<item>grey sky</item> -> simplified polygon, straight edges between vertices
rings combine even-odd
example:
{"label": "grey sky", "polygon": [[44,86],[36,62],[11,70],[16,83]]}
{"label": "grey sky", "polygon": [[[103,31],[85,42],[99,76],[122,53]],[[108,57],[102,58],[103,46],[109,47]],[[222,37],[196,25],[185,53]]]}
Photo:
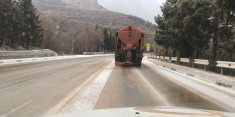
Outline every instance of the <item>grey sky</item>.
{"label": "grey sky", "polygon": [[161,10],[160,9],[160,5],[162,5],[162,2],[165,2],[165,0],[98,0],[99,4],[104,7],[108,10],[116,12],[118,12],[126,14],[130,14],[136,16],[153,23],[156,24],[154,20],[154,16],[157,16],[157,14],[162,14]]}

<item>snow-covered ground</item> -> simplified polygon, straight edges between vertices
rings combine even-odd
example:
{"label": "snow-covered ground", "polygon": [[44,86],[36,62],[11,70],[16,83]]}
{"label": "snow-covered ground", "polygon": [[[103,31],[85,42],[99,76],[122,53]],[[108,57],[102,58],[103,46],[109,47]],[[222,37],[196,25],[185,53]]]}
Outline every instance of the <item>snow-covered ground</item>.
{"label": "snow-covered ground", "polygon": [[43,49],[39,50],[22,50],[18,51],[20,50],[15,51],[17,50],[13,51],[15,50],[7,51],[0,51],[0,60],[3,59],[12,59],[23,58],[27,58],[42,57],[47,57],[54,56],[58,56],[58,54],[54,51],[47,49]]}
{"label": "snow-covered ground", "polygon": [[[202,97],[218,104],[223,107],[227,108],[229,110],[234,111],[235,107],[234,103],[235,101],[235,90],[230,89],[232,88],[227,88],[220,86],[216,85],[215,83],[209,82],[208,82],[205,80],[203,80],[208,78],[209,77],[217,77],[216,79],[218,80],[219,78],[217,75],[217,74],[210,73],[206,73],[206,71],[205,71],[200,74],[195,74],[199,72],[196,69],[184,67],[183,66],[175,65],[170,63],[166,63],[161,61],[145,58],[146,59],[142,62],[150,68],[165,76],[170,80],[188,89],[189,90],[198,94]],[[230,78],[223,79],[223,77],[221,77],[220,76],[220,80],[228,82],[231,81],[232,82],[233,81],[234,83],[234,79],[228,79]],[[187,72],[195,75],[195,76],[190,76],[181,72],[178,71],[182,69]],[[204,74],[206,77],[203,79],[201,79],[195,78],[196,75],[201,75],[202,74]],[[172,68],[176,69],[176,71],[171,69]],[[230,80],[229,81],[225,81],[228,80]]]}
{"label": "snow-covered ground", "polygon": [[235,90],[235,77],[229,76],[227,76],[211,72],[202,70],[200,69],[192,68],[179,65],[173,64],[174,63],[169,63],[155,59],[148,58],[146,57],[145,59],[155,64],[160,66],[164,66],[164,67],[169,69],[174,70],[177,72],[191,76],[197,79],[205,81],[211,83],[216,84],[221,83],[227,85],[225,86],[230,86],[232,87],[227,87]]}
{"label": "snow-covered ground", "polygon": [[89,57],[104,56],[110,56],[114,54],[100,54],[98,55],[79,55],[63,56],[59,56],[49,57],[45,57],[29,58],[14,59],[10,59],[0,60],[0,65],[11,64],[21,63],[30,62],[46,61],[51,60],[56,60],[65,59],[76,58]]}

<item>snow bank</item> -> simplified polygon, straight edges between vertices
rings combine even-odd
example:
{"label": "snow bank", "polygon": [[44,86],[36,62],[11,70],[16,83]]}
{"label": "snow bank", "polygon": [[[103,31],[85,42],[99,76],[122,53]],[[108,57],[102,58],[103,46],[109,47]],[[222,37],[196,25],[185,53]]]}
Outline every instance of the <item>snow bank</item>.
{"label": "snow bank", "polygon": [[47,49],[44,49],[40,50],[31,50],[15,51],[0,51],[0,59],[13,59],[24,58],[28,58],[43,57],[57,56],[59,55],[55,52],[51,50]]}

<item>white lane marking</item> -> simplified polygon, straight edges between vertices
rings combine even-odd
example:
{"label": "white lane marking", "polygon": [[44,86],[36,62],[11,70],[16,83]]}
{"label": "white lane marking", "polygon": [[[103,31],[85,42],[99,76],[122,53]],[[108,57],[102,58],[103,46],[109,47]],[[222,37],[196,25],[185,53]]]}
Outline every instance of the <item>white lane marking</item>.
{"label": "white lane marking", "polygon": [[77,96],[78,91],[79,92],[83,89],[84,89],[87,84],[97,75],[99,75],[97,74],[101,72],[99,71],[98,71],[95,73],[84,82],[80,85],[73,91],[65,98],[53,108],[49,111],[48,112],[47,114],[50,115],[51,114],[55,114],[59,111],[60,111],[61,108],[65,108],[65,106],[69,100],[73,98],[76,94]]}
{"label": "white lane marking", "polygon": [[78,101],[74,106],[75,106],[75,109],[72,111],[79,111],[92,110],[94,107],[107,81],[115,65],[114,66],[114,61],[112,61],[102,72],[93,83],[94,84],[91,84],[88,88],[83,94]]}
{"label": "white lane marking", "polygon": [[162,103],[166,106],[170,106],[170,105],[167,100],[163,97],[162,97],[161,93],[152,86],[145,78],[141,75],[137,69],[135,69],[136,72],[144,82],[146,84],[148,85],[146,86],[150,86],[149,87],[157,96],[158,97],[160,98],[161,102],[164,102]]}
{"label": "white lane marking", "polygon": [[24,106],[28,104],[33,101],[33,99],[25,103],[20,106],[19,106],[16,108],[7,113],[8,114],[1,115],[1,117],[6,117],[11,114],[18,110]]}

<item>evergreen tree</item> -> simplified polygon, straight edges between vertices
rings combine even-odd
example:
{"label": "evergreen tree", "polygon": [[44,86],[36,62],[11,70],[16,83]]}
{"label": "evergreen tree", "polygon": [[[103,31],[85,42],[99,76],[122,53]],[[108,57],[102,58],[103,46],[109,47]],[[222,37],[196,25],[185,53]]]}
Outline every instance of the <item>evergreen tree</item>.
{"label": "evergreen tree", "polygon": [[3,27],[1,28],[0,29],[0,45],[10,45],[11,35],[13,31],[13,27],[12,22],[13,24],[13,19],[12,19],[14,15],[13,13],[14,5],[12,0],[1,0],[0,3],[1,3],[0,6],[0,27]]}
{"label": "evergreen tree", "polygon": [[108,46],[109,50],[108,48],[109,51],[114,51],[115,49],[115,38],[111,31],[109,33],[109,48]]}
{"label": "evergreen tree", "polygon": [[160,45],[161,45],[166,48],[166,56],[168,53],[168,49],[169,47],[173,48],[174,52],[173,55],[174,57],[177,49],[180,57],[189,57],[191,56],[193,52],[193,48],[190,44],[189,42],[190,38],[186,35],[186,31],[185,31],[183,22],[185,15],[186,17],[185,11],[181,10],[180,7],[181,5],[179,1],[177,0],[167,0],[165,4],[161,7],[162,13],[163,11],[163,16],[161,17],[162,16],[155,17],[155,20],[158,25],[156,28],[155,41]]}
{"label": "evergreen tree", "polygon": [[163,15],[155,17],[155,20],[158,25],[155,30],[156,32],[155,37],[155,41],[160,45],[166,48],[167,51],[170,46],[173,50],[177,50],[179,54],[179,57],[188,57],[199,58],[199,56],[202,52],[203,48],[207,47],[210,39],[212,39],[212,49],[210,59],[212,61],[216,61],[217,57],[218,43],[221,50],[227,50],[230,54],[231,59],[235,44],[234,39],[234,33],[231,32],[234,27],[234,9],[235,9],[234,5],[234,1],[230,0],[166,0],[166,2],[161,8]]}
{"label": "evergreen tree", "polygon": [[112,41],[112,47],[111,51],[115,52],[116,48],[115,43],[115,36],[116,35],[112,34],[111,43]]}
{"label": "evergreen tree", "polygon": [[162,17],[158,15],[156,18],[155,16],[155,20],[158,25],[155,30],[155,38],[154,38],[157,43],[158,44],[164,47],[165,47],[166,51],[165,55],[168,56],[168,50],[172,43],[170,42],[172,42],[171,38],[172,40],[172,35],[170,35],[170,30],[168,28],[168,24],[165,22],[164,24],[163,20],[164,21],[163,17]]}
{"label": "evergreen tree", "polygon": [[[231,58],[233,57],[234,48],[235,50],[234,32],[232,31],[235,26],[234,21],[235,23],[235,2],[232,0],[218,0],[218,6],[221,11],[220,24],[219,28],[218,43],[218,50],[226,51],[222,53],[226,53],[227,52],[229,56],[228,57],[230,58],[225,60],[227,60],[234,61],[235,59]],[[222,60],[226,59],[223,57],[225,56],[220,56],[220,59]]]}
{"label": "evergreen tree", "polygon": [[111,33],[113,32],[109,31],[105,28],[103,31],[104,35],[104,47],[105,51],[115,51],[116,47],[115,49],[115,35]]}
{"label": "evergreen tree", "polygon": [[109,43],[109,39],[107,29],[105,28],[103,32],[104,34],[104,51],[108,51],[109,47],[108,49]]}
{"label": "evergreen tree", "polygon": [[14,11],[13,21],[12,26],[13,24],[13,35],[14,37],[12,39],[12,46],[13,46],[17,45],[15,44],[20,45],[21,42],[23,38],[22,34],[22,30],[24,26],[23,17],[21,12],[21,8],[20,10],[18,2],[14,2],[14,6],[13,13]]}
{"label": "evergreen tree", "polygon": [[40,25],[39,16],[36,15],[36,9],[32,3],[32,0],[20,0],[20,6],[22,13],[23,17],[23,21],[25,25],[24,24],[23,30],[24,38],[26,38],[22,40],[22,46],[28,46],[32,45],[36,46],[36,44],[41,42],[42,40],[42,33],[41,35],[42,30]]}
{"label": "evergreen tree", "polygon": [[211,30],[210,17],[211,12],[212,14],[212,10],[210,7],[210,2],[207,0],[182,0],[180,4],[180,10],[184,13],[183,24],[184,28],[183,26],[184,34],[185,38],[188,38],[189,45],[192,47],[192,54],[194,50],[195,55],[191,57],[195,58],[199,58],[199,55],[202,53],[201,48],[207,47],[209,42],[209,38],[212,36],[208,36],[204,31],[209,31]]}
{"label": "evergreen tree", "polygon": [[[229,50],[231,53],[234,47],[235,46],[231,46],[219,47],[219,43],[222,42],[222,43],[225,42],[231,41],[231,38],[233,38],[232,29],[234,26],[234,16],[235,4],[233,0],[210,0],[210,6],[211,6],[213,11],[212,12],[210,16],[211,18],[211,29],[212,29],[209,36],[212,37],[213,40],[212,55],[210,59],[213,63],[213,61],[217,61],[218,57],[217,55],[218,51],[218,48],[221,48]],[[229,25],[232,25],[230,28]],[[229,47],[230,49],[226,48]]]}

